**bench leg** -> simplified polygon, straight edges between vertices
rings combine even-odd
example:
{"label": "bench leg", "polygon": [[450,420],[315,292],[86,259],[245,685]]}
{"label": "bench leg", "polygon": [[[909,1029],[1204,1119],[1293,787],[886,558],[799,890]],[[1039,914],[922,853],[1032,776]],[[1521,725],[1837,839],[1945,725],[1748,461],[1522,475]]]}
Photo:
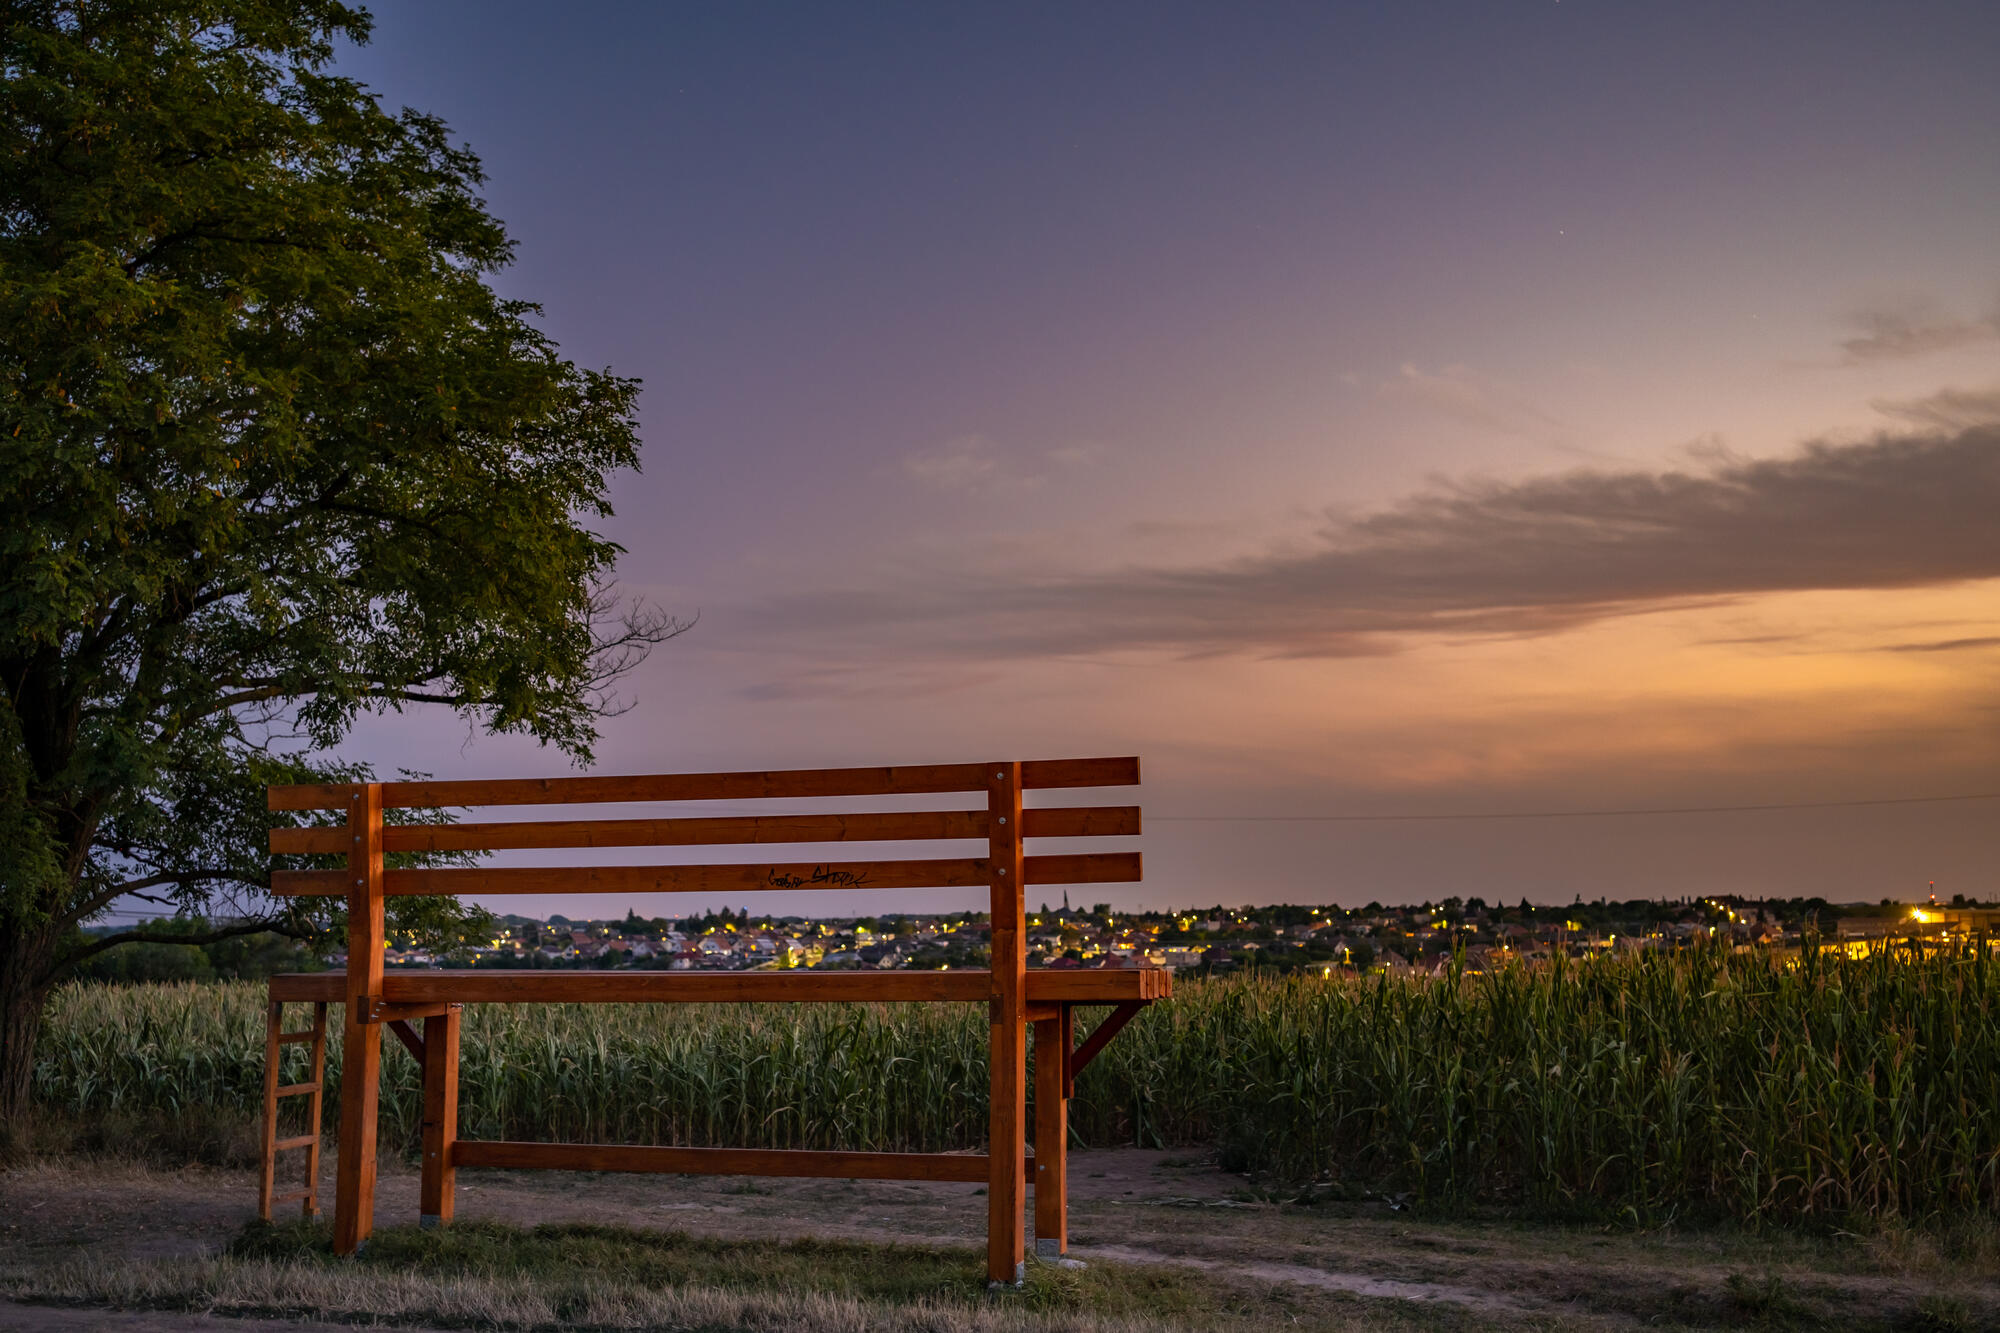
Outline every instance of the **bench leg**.
{"label": "bench leg", "polygon": [[990,1032],[990,1057],[992,1070],[988,1240],[989,1282],[1003,1285],[1018,1285],[1023,1279],[1025,1179],[1026,1102],[1025,1091],[1026,1023],[1016,1014],[1012,1020],[993,1023]]}
{"label": "bench leg", "polygon": [[341,1088],[341,1129],[337,1150],[335,1204],[335,1252],[344,1255],[357,1253],[372,1232],[376,1177],[377,1115],[378,1109],[382,1024],[366,1021],[357,1003],[348,1002],[343,1021],[343,1058]]}
{"label": "bench leg", "polygon": [[321,1209],[319,1200],[324,1092],[326,1081],[326,1039],[328,1004],[324,1002],[315,1002],[310,1053],[310,1081],[315,1085],[308,1102],[308,1129],[313,1139],[306,1148],[305,1185],[307,1193],[302,1203],[302,1217],[313,1218],[319,1216]]}
{"label": "bench leg", "polygon": [[423,1113],[420,1224],[427,1227],[445,1224],[453,1218],[455,1171],[452,1159],[457,1135],[458,1061],[461,1008],[454,1003],[442,1014],[424,1019]]}
{"label": "bench leg", "polygon": [[1067,1100],[1064,1094],[1064,1068],[1072,1043],[1071,1006],[1063,1004],[1057,1017],[1034,1023],[1035,1075],[1035,1106],[1034,1253],[1043,1260],[1061,1259],[1067,1252],[1066,1166]]}
{"label": "bench leg", "polygon": [[279,1074],[283,1051],[280,1043],[282,1004],[271,998],[266,1004],[267,1018],[259,1180],[259,1217],[266,1221],[272,1220],[275,1173]]}

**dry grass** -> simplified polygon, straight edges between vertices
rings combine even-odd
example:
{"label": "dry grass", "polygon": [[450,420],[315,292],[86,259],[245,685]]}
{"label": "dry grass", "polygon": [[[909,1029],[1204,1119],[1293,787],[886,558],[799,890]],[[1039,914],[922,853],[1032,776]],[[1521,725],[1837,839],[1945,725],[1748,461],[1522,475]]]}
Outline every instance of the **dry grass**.
{"label": "dry grass", "polygon": [[723,1241],[601,1227],[551,1226],[522,1229],[482,1222],[428,1233],[404,1228],[379,1231],[359,1262],[332,1259],[321,1228],[255,1226],[220,1257],[123,1264],[81,1258],[12,1282],[9,1296],[43,1303],[147,1308],[228,1315],[507,1330],[597,1329],[894,1330],[930,1333],[1112,1333],[1288,1327],[1327,1330],[1478,1328],[1488,1325],[1459,1311],[1353,1299],[1334,1293],[1252,1287],[1172,1268],[1098,1264],[1081,1273],[1034,1264],[1026,1290],[993,1296],[984,1290],[981,1253],[971,1248]]}

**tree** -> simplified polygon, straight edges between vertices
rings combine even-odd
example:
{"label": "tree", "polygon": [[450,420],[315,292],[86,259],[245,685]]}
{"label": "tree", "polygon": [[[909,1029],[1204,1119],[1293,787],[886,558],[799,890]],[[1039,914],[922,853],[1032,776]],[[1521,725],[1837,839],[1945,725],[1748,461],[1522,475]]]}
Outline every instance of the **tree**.
{"label": "tree", "polygon": [[[512,245],[479,196],[480,163],[431,115],[387,112],[358,84],[327,72],[336,39],[367,40],[369,16],[331,0],[15,0],[0,21],[0,724],[0,1131],[24,1113],[45,996],[86,957],[161,934],[144,928],[85,938],[75,928],[130,894],[219,922],[200,938],[337,928],[337,909],[269,899],[264,783],[366,780],[368,770],[325,758],[361,710],[440,703],[493,730],[530,734],[585,762],[613,678],[683,625],[636,605],[621,614],[608,581],[618,547],[591,530],[613,470],[637,466],[634,381],[572,366],[530,322],[537,308],[492,291]],[[410,898],[395,927],[450,933],[451,903]]]}

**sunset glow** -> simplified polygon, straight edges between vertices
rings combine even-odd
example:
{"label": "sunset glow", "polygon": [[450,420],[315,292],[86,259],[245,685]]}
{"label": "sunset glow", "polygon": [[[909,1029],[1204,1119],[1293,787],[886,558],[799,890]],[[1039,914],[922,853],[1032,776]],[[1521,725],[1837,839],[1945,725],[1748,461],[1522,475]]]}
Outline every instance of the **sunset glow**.
{"label": "sunset glow", "polygon": [[[1256,23],[1223,8],[805,8],[785,16],[786,41],[729,9],[394,4],[342,66],[385,98],[435,110],[482,155],[519,256],[502,283],[538,300],[567,355],[644,379],[645,472],[613,490],[624,586],[700,625],[653,656],[596,751],[606,773],[1133,753],[1146,760],[1146,880],[1114,905],[1764,893],[1858,899],[1995,890],[1997,800],[1831,805],[2000,794],[2000,155],[2000,88],[1990,76],[2000,10],[1973,5],[1762,7],[1449,5],[1266,10]],[[513,776],[559,768],[554,754],[419,713],[362,724],[347,751],[443,776]],[[1499,815],[1519,820],[1209,822],[1212,816]],[[1574,815],[1723,805],[1815,807],[1699,815]]]}

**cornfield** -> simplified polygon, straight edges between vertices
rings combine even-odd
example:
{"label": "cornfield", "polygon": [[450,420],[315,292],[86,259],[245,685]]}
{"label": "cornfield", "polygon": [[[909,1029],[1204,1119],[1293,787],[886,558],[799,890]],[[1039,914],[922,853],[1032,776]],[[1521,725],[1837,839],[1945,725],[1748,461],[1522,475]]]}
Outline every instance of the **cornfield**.
{"label": "cornfield", "polygon": [[[1495,1199],[1539,1212],[1616,1212],[1640,1222],[1705,1213],[1762,1221],[1866,1215],[1918,1219],[2000,1206],[2000,958],[1967,948],[1926,957],[1675,953],[1432,980],[1250,977],[1181,983],[1176,999],[1146,1011],[1080,1076],[1070,1122],[1077,1145],[1219,1146],[1225,1164],[1283,1181],[1398,1193],[1433,1202]],[[983,1144],[986,1093],[984,1013],[968,1005],[744,1006],[469,1006],[463,1028],[460,1125],[465,1138],[938,1151]],[[263,987],[251,982],[128,987],[71,986],[52,1004],[35,1076],[38,1103],[56,1113],[178,1114],[193,1108],[257,1115],[261,1093]],[[384,1057],[384,1142],[413,1143],[421,1104],[415,1063],[392,1052]]]}

